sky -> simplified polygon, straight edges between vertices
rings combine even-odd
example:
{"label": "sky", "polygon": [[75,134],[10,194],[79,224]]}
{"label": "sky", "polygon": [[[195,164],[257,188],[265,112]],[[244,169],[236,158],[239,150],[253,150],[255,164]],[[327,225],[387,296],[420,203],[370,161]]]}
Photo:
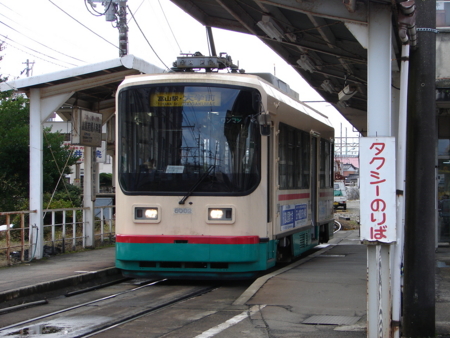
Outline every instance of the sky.
{"label": "sky", "polygon": [[[0,74],[11,79],[26,77],[27,60],[32,70],[29,75],[38,75],[117,58],[119,57],[118,41],[119,35],[118,29],[105,20],[105,16],[94,16],[90,5],[84,0],[0,0],[0,41],[4,41],[3,48],[0,54],[3,58],[0,62]],[[198,51],[205,55],[209,54],[205,27],[168,0],[128,0],[127,4],[133,16],[128,11],[128,52],[146,61],[162,68],[170,67],[180,53],[193,53]],[[298,73],[255,36],[212,28],[217,53],[224,52],[231,56],[234,63],[247,72],[270,72],[288,84],[292,89],[298,92],[302,101],[323,101],[322,97],[304,81]],[[328,102],[316,103],[310,102],[311,106],[329,116],[338,137],[342,131],[342,136],[357,136],[350,124]],[[103,12],[104,8],[100,3],[96,3],[96,11]]]}

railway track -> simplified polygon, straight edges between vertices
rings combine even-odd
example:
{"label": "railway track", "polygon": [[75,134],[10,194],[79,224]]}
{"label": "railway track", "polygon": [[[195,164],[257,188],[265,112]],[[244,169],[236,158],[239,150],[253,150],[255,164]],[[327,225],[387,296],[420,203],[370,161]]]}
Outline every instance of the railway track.
{"label": "railway track", "polygon": [[[94,288],[83,290],[87,293],[78,291],[74,294],[48,299],[48,304],[35,308],[18,309],[18,312],[6,312],[0,313],[0,337],[35,337],[39,336],[56,337],[63,335],[67,337],[87,337],[95,335],[102,337],[129,337],[127,329],[141,326],[144,336],[158,337],[164,332],[172,332],[174,327],[181,331],[167,335],[174,338],[191,323],[199,322],[192,326],[204,325],[206,329],[213,326],[201,321],[211,315],[225,312],[230,315],[235,311],[242,311],[242,307],[231,310],[230,305],[246,291],[251,282],[230,284],[223,283],[219,286],[197,282],[192,284],[184,284],[170,280],[147,281],[128,279],[119,284],[111,285],[105,285],[105,289]],[[5,325],[9,316],[10,323]],[[279,266],[273,270],[283,268]],[[132,322],[133,324],[123,325]],[[150,331],[155,334],[150,335]],[[315,252],[311,251],[308,255]]]}
{"label": "railway track", "polygon": [[54,336],[63,335],[67,337],[87,337],[139,318],[157,310],[160,310],[174,304],[212,291],[217,286],[205,285],[169,285],[166,280],[160,280],[147,283],[137,287],[92,300],[42,315],[4,327],[0,329],[0,337],[23,337],[44,335],[48,337],[53,334]]}

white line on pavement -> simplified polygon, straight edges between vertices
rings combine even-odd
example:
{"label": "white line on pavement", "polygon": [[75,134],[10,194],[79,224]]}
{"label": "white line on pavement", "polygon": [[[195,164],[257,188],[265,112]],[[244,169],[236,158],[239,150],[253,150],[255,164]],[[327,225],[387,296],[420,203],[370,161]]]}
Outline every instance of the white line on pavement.
{"label": "white line on pavement", "polygon": [[245,311],[238,315],[230,319],[225,322],[214,327],[206,331],[201,334],[196,336],[195,338],[208,338],[212,337],[230,327],[235,325],[244,319],[251,316],[257,312],[263,309],[266,305],[256,305],[252,307],[247,311]]}

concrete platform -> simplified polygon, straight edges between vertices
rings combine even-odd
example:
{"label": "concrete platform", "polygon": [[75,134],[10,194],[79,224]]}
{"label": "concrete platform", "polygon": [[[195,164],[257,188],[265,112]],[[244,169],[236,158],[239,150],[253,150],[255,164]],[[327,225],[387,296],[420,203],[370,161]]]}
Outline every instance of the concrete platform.
{"label": "concrete platform", "polygon": [[9,267],[0,268],[0,308],[2,308],[2,303],[25,297],[28,299],[38,298],[40,294],[54,291],[60,289],[70,289],[80,284],[97,283],[103,279],[107,280],[113,275],[117,275],[117,279],[121,277],[120,272],[115,267],[115,247],[58,255],[47,258]]}
{"label": "concrete platform", "polygon": [[258,305],[262,308],[259,313],[272,337],[366,337],[366,247],[360,244],[358,231],[341,231],[330,241],[329,245],[303,260],[296,262],[273,274],[262,277],[253,284],[234,304],[252,306]]}

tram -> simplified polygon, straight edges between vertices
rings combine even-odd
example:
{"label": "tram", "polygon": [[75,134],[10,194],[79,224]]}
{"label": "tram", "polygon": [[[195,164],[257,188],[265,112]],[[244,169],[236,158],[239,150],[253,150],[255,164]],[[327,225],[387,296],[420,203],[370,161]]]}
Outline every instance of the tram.
{"label": "tram", "polygon": [[116,139],[117,178],[116,182],[116,265],[126,277],[189,279],[241,279],[252,278],[275,265],[277,261],[288,261],[322,242],[327,242],[333,233],[333,147],[334,131],[327,117],[296,99],[286,84],[269,74],[252,75],[235,72],[230,73],[181,71],[168,73],[132,76],[125,79],[117,90]]}

